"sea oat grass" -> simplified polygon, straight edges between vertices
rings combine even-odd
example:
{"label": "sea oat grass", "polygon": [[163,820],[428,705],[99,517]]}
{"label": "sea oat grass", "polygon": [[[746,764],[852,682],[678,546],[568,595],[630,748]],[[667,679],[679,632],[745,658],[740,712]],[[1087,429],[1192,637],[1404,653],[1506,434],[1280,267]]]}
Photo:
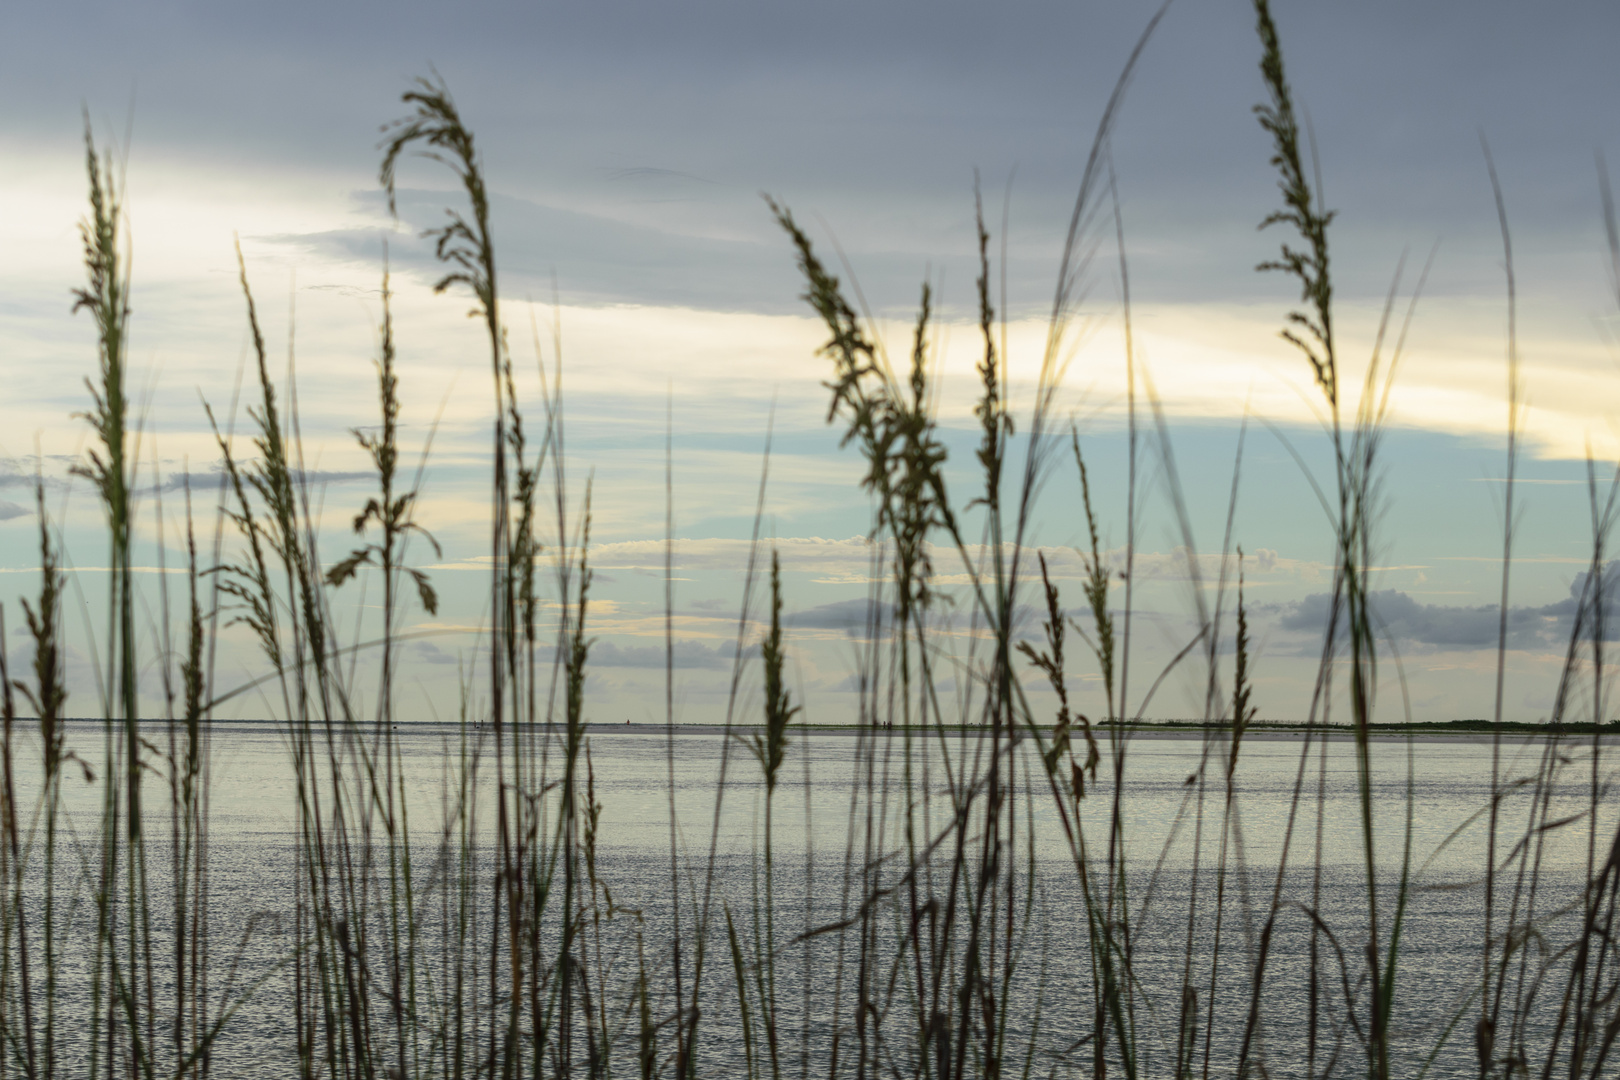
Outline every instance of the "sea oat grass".
{"label": "sea oat grass", "polygon": [[[1282,206],[1261,223],[1293,230],[1271,262],[1301,293],[1283,325],[1321,395],[1333,474],[1322,490],[1335,567],[1312,701],[1287,772],[1280,855],[1255,862],[1243,769],[1255,755],[1264,673],[1235,523],[1247,426],[1240,435],[1216,573],[1200,560],[1163,409],[1136,353],[1125,225],[1109,147],[1125,89],[1164,8],[1127,58],[1088,151],[1063,249],[1037,378],[1020,410],[982,203],[975,195],[977,362],[971,475],[952,471],[939,401],[940,296],[925,282],[904,351],[894,353],[788,207],[771,202],[826,337],[828,422],[861,460],[860,493],[870,502],[868,604],[851,644],[856,705],[838,821],[828,824],[811,763],[822,722],[790,686],[798,642],[787,609],[789,563],[767,546],[770,450],[764,456],[711,798],[691,845],[677,811],[674,448],[667,436],[663,621],[669,838],[657,896],[630,896],[618,872],[601,741],[592,746],[593,488],[569,490],[560,341],[540,367],[538,423],[529,423],[501,312],[489,180],[469,123],[440,79],[412,84],[403,119],[385,128],[379,179],[392,209],[402,168],[416,153],[451,171],[461,201],[427,237],[443,268],[436,291],[468,291],[491,362],[488,607],[465,655],[459,718],[444,741],[438,814],[417,810],[400,678],[407,623],[441,600],[411,541],[441,552],[421,513],[425,471],[402,471],[400,378],[389,277],[383,276],[375,425],[353,432],[376,480],[329,561],[299,423],[295,353],[276,371],[245,259],[238,258],[252,375],[247,438],[214,421],[222,495],[216,556],[199,557],[186,481],[184,601],[159,591],[150,635],[134,628],[139,423],[128,403],[129,267],[116,162],[88,144],[87,286],[75,295],[97,328],[91,450],[75,472],[96,487],[111,546],[97,767],[67,737],[62,555],[39,481],[40,593],[22,603],[32,661],[12,664],[0,612],[0,1076],[212,1077],[248,1006],[286,1021],[282,1068],[308,1080],[559,1077],[1134,1077],[1395,1076],[1463,1059],[1481,1077],[1609,1074],[1618,1038],[1620,841],[1603,834],[1609,545],[1620,489],[1589,472],[1591,550],[1539,763],[1514,778],[1501,750],[1514,473],[1521,414],[1511,242],[1496,185],[1508,261],[1508,492],[1485,866],[1478,971],[1435,1030],[1409,1036],[1398,1011],[1423,974],[1402,943],[1425,878],[1413,868],[1416,773],[1408,743],[1399,864],[1375,844],[1374,781],[1387,733],[1421,726],[1380,724],[1375,688],[1400,658],[1380,635],[1373,593],[1378,461],[1405,330],[1391,331],[1396,279],[1359,397],[1347,386],[1335,326],[1332,227],[1268,2],[1254,0],[1263,105]],[[293,837],[284,942],[272,947],[271,915],[245,915],[234,955],[219,948],[211,716],[235,694],[212,686],[217,631],[242,626],[264,665],[252,681],[285,740]],[[1123,507],[1116,505],[1060,396],[1091,255],[1111,242],[1118,257],[1128,393]],[[1185,559],[1191,631],[1145,679],[1140,668],[1136,551],[1151,458]],[[1198,683],[1188,774],[1175,780],[1162,839],[1146,843],[1131,823],[1143,801],[1132,743],[1176,672]],[[1053,552],[1034,546],[1036,510],[1071,450],[1078,498],[1054,507],[1081,540],[1078,592],[1066,605]],[[1327,837],[1346,805],[1356,842],[1351,909],[1330,910]],[[1353,799],[1330,801],[1328,727],[1346,702]],[[1584,842],[1584,887],[1564,896],[1551,860],[1562,834]],[[93,827],[70,831],[65,784],[93,783]],[[148,664],[162,688],[162,718],[141,722],[137,675]],[[805,797],[805,853],[792,852],[782,823],[796,785]],[[753,844],[734,860],[724,845],[752,787]],[[376,610],[343,630],[338,598],[379,588]],[[1620,233],[1605,202],[1612,259],[1620,266]],[[1124,551],[1103,542],[1123,512]],[[154,497],[157,543],[173,531]],[[248,971],[250,945],[276,955]]]}

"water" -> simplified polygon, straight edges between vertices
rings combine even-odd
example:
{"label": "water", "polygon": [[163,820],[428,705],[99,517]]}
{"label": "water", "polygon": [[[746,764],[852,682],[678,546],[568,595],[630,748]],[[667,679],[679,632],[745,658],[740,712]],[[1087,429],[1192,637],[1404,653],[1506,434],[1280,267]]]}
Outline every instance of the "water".
{"label": "water", "polygon": [[[1175,1044],[1184,970],[1198,989],[1198,1046],[1209,1024],[1212,1075],[1228,1074],[1244,1034],[1250,972],[1286,837],[1291,852],[1280,894],[1287,906],[1273,935],[1257,1047],[1273,1076],[1305,1075],[1312,914],[1333,933],[1315,940],[1323,961],[1317,996],[1338,1025],[1319,1024],[1317,1070],[1338,1052],[1340,1075],[1356,1075],[1365,1058],[1343,1008],[1346,988],[1363,1002],[1369,888],[1352,743],[1336,739],[1304,764],[1302,796],[1289,828],[1303,745],[1297,737],[1249,736],[1235,773],[1220,968],[1212,974],[1214,899],[1226,793],[1218,755],[1196,783],[1206,747],[1198,737],[1137,737],[1130,742],[1122,794],[1139,1035],[1146,1075],[1163,1075]],[[623,1005],[635,970],[628,944],[638,936],[662,981],[678,894],[691,957],[690,921],[706,900],[715,914],[705,1005],[705,1063],[717,1076],[743,1066],[734,974],[723,928],[726,905],[744,923],[758,907],[765,787],[755,758],[719,734],[604,730],[590,737],[590,761],[600,813],[597,871],[619,912],[600,940],[619,952],[603,960],[604,986]],[[1455,1018],[1462,1018],[1429,1075],[1475,1075],[1472,1001],[1481,979],[1483,875],[1491,751],[1488,739],[1378,740],[1371,779],[1380,939],[1387,944],[1410,830],[1409,878],[1393,1027],[1397,1074],[1413,1076]],[[271,725],[221,725],[213,734],[210,836],[211,945],[216,963],[228,964],[213,986],[228,997],[257,985],[217,1044],[218,1075],[271,1078],[295,1075],[290,997],[297,873],[292,772],[285,737]],[[847,855],[888,854],[878,879],[893,887],[903,868],[904,739],[813,733],[795,737],[772,808],[778,939],[849,917],[860,891],[846,887]],[[1038,1046],[1039,1074],[1061,1063],[1053,1053],[1091,1029],[1091,963],[1085,907],[1063,826],[1032,756],[1023,754],[1012,776],[1024,790],[1015,841],[1034,856],[1034,874],[1019,872],[1019,961],[1005,999],[1018,1002],[1008,1029]],[[777,990],[795,1072],[800,1045],[808,1045],[822,1072],[836,1018],[850,1054],[848,1006],[835,1014],[836,990],[849,994],[852,967],[839,972],[834,934],[782,952]],[[412,829],[425,853],[457,790],[458,763],[480,753],[479,776],[492,776],[489,746],[445,726],[398,728]],[[1551,942],[1573,917],[1550,915],[1578,897],[1586,873],[1589,831],[1585,820],[1543,834],[1536,904]],[[913,750],[910,801],[927,836],[947,823],[944,770],[983,770],[983,743],[955,737]],[[1589,744],[1572,746],[1545,819],[1581,813],[1589,797]],[[918,1007],[905,960],[881,944],[894,1026],[900,1039]],[[1105,743],[1103,768],[1080,810],[1095,855],[1103,842],[1113,792]],[[67,820],[80,838],[94,836],[99,790],[76,779],[66,789]],[[1546,743],[1517,740],[1507,744],[1503,777],[1533,776]],[[1502,803],[1503,835],[1522,835],[1536,804],[1527,785]],[[100,775],[99,729],[75,725],[69,742]],[[1616,807],[1604,798],[1596,822],[1600,863],[1615,832]],[[635,1025],[627,1013],[616,1058],[633,1063]],[[152,828],[154,888],[164,889],[161,829]],[[90,919],[78,870],[80,904],[70,917],[81,935]],[[83,994],[68,986],[59,997],[63,1010],[85,1009]],[[1531,1038],[1551,1021],[1546,1007],[1529,1010]],[[444,944],[430,928],[421,939],[428,953]],[[487,782],[478,813],[493,822]],[[94,865],[88,845],[68,863]],[[165,794],[154,776],[148,798]]]}

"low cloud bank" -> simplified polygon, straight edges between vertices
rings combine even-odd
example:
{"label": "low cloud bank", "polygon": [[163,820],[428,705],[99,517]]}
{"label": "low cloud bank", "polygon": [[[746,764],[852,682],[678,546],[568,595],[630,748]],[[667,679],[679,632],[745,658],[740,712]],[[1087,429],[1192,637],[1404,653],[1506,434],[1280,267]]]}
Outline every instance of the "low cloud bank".
{"label": "low cloud bank", "polygon": [[[1460,606],[1424,603],[1399,590],[1380,590],[1370,595],[1370,606],[1380,632],[1400,642],[1439,649],[1458,650],[1489,648],[1496,646],[1500,629],[1500,609],[1495,605]],[[1582,571],[1572,581],[1568,597],[1547,605],[1509,607],[1507,615],[1507,646],[1513,649],[1541,651],[1564,648],[1575,629],[1577,617],[1582,618],[1581,635],[1590,636],[1595,615],[1591,609],[1587,571]],[[1321,592],[1281,607],[1280,628],[1305,633],[1320,633],[1328,626],[1331,595]],[[1610,562],[1603,571],[1603,612],[1602,641],[1620,640],[1620,562]],[[1585,616],[1581,615],[1583,604],[1589,606]],[[1345,614],[1340,612],[1342,633]]]}

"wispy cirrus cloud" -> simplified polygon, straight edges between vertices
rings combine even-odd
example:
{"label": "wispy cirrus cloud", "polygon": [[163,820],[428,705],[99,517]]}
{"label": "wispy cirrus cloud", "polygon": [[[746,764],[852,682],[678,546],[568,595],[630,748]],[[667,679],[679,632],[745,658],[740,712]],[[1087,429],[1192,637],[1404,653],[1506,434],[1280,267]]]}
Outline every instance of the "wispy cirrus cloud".
{"label": "wispy cirrus cloud", "polygon": [[[862,582],[879,551],[864,537],[837,539],[810,537],[763,541],[756,547],[750,540],[725,538],[675,539],[672,551],[674,569],[678,572],[725,570],[743,570],[752,559],[757,568],[767,568],[772,548],[777,552],[784,570],[853,583]],[[592,550],[592,564],[606,570],[652,570],[661,572],[665,568],[666,549],[664,540],[640,540],[605,544]]]}
{"label": "wispy cirrus cloud", "polygon": [[[770,549],[775,548],[784,571],[808,574],[819,583],[863,585],[887,576],[888,547],[858,536],[841,539],[805,537],[761,541],[758,550],[746,539],[712,538],[675,540],[672,561],[676,572],[742,570],[752,557],[759,568],[767,566]],[[1223,573],[1235,579],[1238,563],[1236,554],[1196,553],[1180,547],[1169,551],[1137,551],[1130,567],[1137,580],[1214,582]],[[610,543],[593,549],[591,563],[601,569],[664,571],[665,545],[661,539]],[[1276,550],[1260,548],[1245,555],[1244,572],[1253,579],[1269,576],[1319,581],[1332,570],[1326,563],[1282,557]],[[1039,548],[1052,579],[1075,580],[1086,576],[1087,557],[1069,547]],[[970,579],[963,567],[963,555],[953,547],[930,543],[928,551],[939,585],[967,584]],[[1121,546],[1102,553],[1104,565],[1115,575],[1126,571],[1126,551]],[[980,545],[968,545],[965,556],[976,567],[985,565],[987,549]],[[1035,551],[1026,549],[1021,558],[1027,574],[1039,575]],[[1009,544],[1006,556],[1014,554]]]}

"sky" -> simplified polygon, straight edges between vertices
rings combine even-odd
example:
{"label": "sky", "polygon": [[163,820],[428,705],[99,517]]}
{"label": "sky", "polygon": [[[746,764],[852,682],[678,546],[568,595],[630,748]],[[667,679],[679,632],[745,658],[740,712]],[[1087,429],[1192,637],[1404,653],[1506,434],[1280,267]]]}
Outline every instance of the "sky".
{"label": "sky", "polygon": [[[69,645],[70,712],[95,712],[98,617],[106,544],[92,492],[67,471],[84,453],[93,332],[69,301],[81,278],[85,119],[123,161],[133,265],[133,347],[144,462],[162,477],[143,505],[139,560],[157,569],[160,513],[172,568],[183,473],[208,481],[218,464],[202,403],[239,428],[254,397],[238,389],[248,342],[233,246],[239,242],[280,377],[294,357],[300,423],[331,562],[353,545],[346,525],[372,491],[351,429],[372,425],[383,253],[393,273],[405,444],[413,464],[431,432],[419,514],[442,547],[412,551],[446,599],[437,617],[412,611],[407,720],[454,716],[483,621],[490,412],[487,354],[465,295],[434,296],[433,248],[418,235],[462,201],[447,172],[427,161],[404,163],[395,220],[377,185],[380,134],[415,77],[437,72],[476,134],[489,186],[503,305],[524,405],[538,424],[540,367],[563,376],[571,514],[590,485],[594,566],[591,719],[661,719],[666,435],[676,528],[677,720],[723,716],[736,654],[759,630],[739,615],[754,519],[781,552],[795,690],[816,722],[847,722],[872,523],[856,454],[827,423],[826,365],[788,243],[760,196],[788,205],[860,294],[890,351],[904,357],[921,282],[934,287],[940,313],[930,345],[953,492],[973,499],[974,183],[983,191],[1018,416],[1027,418],[1068,217],[1105,101],[1157,5],[1142,3],[609,3],[31,4],[12,9],[0,51],[0,232],[0,587],[13,663],[30,657],[17,600],[37,588],[36,468],[74,573]],[[1483,148],[1494,158],[1511,230],[1525,401],[1504,714],[1533,721],[1551,710],[1574,603],[1594,550],[1586,457],[1605,484],[1619,453],[1616,285],[1605,239],[1597,158],[1620,152],[1620,70],[1611,62],[1620,16],[1610,3],[1275,2],[1289,76],[1311,131],[1332,234],[1341,351],[1352,385],[1371,353],[1392,283],[1405,304],[1427,264],[1394,388],[1380,468],[1373,585],[1387,640],[1380,717],[1446,720],[1491,715],[1501,569],[1508,311],[1501,235]],[[1320,399],[1303,359],[1277,336],[1298,289],[1281,275],[1254,273],[1284,236],[1255,226],[1279,204],[1268,141],[1251,111],[1262,95],[1252,8],[1235,0],[1174,0],[1141,56],[1108,143],[1128,261],[1136,357],[1165,419],[1142,439],[1137,670],[1154,672],[1182,647],[1226,545],[1243,547],[1261,716],[1300,719],[1313,684],[1333,539],[1311,485],[1329,480]],[[1123,287],[1110,223],[1091,232],[1056,414],[1087,456],[1102,546],[1116,558],[1127,540]],[[1088,543],[1073,460],[1058,446],[1031,525],[1070,607],[1081,608],[1076,545]],[[1204,675],[1191,661],[1172,672],[1145,711],[1158,718],[1199,715]],[[263,667],[240,626],[223,636],[218,689],[248,683]],[[161,573],[141,576],[153,647],[143,684],[156,707]],[[338,600],[350,633],[364,639],[377,599],[353,585]],[[1096,666],[1071,653],[1075,694],[1096,696]],[[246,692],[221,710],[253,717],[270,706]],[[935,552],[945,588],[961,580],[959,556]],[[738,715],[758,708],[750,667]]]}

